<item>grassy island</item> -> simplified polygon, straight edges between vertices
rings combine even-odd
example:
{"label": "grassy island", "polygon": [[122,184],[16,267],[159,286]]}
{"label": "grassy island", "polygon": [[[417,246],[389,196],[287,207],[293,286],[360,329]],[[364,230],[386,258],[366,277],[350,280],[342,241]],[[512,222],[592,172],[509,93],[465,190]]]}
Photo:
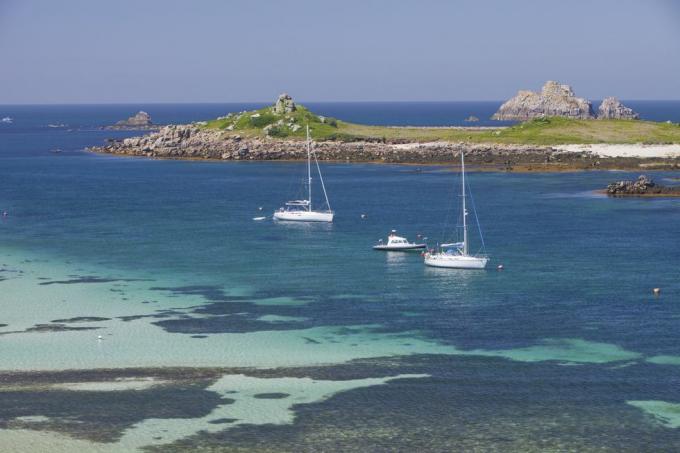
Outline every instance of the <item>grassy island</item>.
{"label": "grassy island", "polygon": [[607,143],[616,144],[665,144],[680,143],[680,124],[633,120],[582,120],[557,117],[538,118],[506,128],[442,127],[398,127],[361,125],[315,114],[299,104],[293,112],[277,113],[274,107],[267,107],[257,110],[233,114],[207,122],[205,128],[223,130],[251,137],[266,136],[282,138],[305,138],[305,125],[309,124],[312,137],[317,140],[356,141],[392,141],[397,140],[427,142],[435,141],[540,145],[581,144]]}

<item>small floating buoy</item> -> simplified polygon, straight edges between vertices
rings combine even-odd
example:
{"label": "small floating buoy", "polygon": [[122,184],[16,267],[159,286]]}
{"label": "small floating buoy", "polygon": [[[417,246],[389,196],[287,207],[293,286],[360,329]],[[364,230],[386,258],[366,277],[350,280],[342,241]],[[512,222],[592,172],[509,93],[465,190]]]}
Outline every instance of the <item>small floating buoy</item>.
{"label": "small floating buoy", "polygon": [[258,210],[262,211],[263,209],[264,208],[260,206],[259,208],[258,206]]}
{"label": "small floating buoy", "polygon": [[653,293],[655,296],[659,296],[661,291],[661,289],[659,288],[655,288],[653,289]]}
{"label": "small floating buoy", "polygon": [[499,264],[497,267],[498,270],[501,271],[505,268],[504,267],[502,264]]}
{"label": "small floating buoy", "polygon": [[103,338],[100,334],[97,338],[99,342],[100,341],[104,339]]}

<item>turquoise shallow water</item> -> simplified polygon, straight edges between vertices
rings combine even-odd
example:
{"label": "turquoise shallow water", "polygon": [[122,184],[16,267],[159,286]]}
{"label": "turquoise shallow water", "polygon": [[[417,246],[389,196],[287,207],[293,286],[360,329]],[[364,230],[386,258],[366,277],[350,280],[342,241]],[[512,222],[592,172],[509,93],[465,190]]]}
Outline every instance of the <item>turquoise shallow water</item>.
{"label": "turquoise shallow water", "polygon": [[[661,449],[678,444],[677,414],[680,354],[679,199],[608,199],[591,193],[612,180],[637,176],[629,173],[520,174],[470,173],[470,179],[492,263],[486,272],[451,271],[425,268],[418,254],[384,254],[369,247],[393,227],[411,238],[420,233],[432,244],[446,239],[453,226],[457,175],[445,167],[324,164],[324,174],[337,221],[332,225],[287,225],[252,221],[255,216],[268,215],[296,190],[304,168],[297,163],[221,163],[158,161],[91,155],[76,149],[101,139],[101,131],[38,131],[0,135],[0,206],[10,214],[0,222],[0,370],[43,370],[174,366],[282,368],[312,367],[323,381],[319,391],[303,396],[304,374],[265,382],[229,377],[212,387],[214,392],[241,391],[234,408],[217,407],[180,429],[159,417],[125,433],[129,447],[159,442],[152,433],[166,428],[177,431],[176,441],[203,430],[218,434],[193,437],[191,445],[225,441],[211,420],[227,417],[231,408],[244,421],[227,430],[231,441],[253,446],[263,439],[302,448],[303,441],[273,430],[248,431],[273,419],[299,435],[321,426],[331,440],[336,434],[322,414],[335,412],[334,422],[352,432],[351,413],[373,420],[373,433],[397,426],[418,440],[427,435],[411,431],[419,422],[404,415],[410,412],[433,429],[431,448],[457,445],[439,422],[464,426],[455,438],[461,445],[482,426],[493,431],[480,445],[501,445],[510,414],[516,413],[517,438],[532,439],[537,417],[555,430],[551,436],[570,446],[610,446],[647,439]],[[256,385],[259,393],[290,393],[300,403],[247,399],[249,386]],[[355,361],[391,358],[393,365],[375,364],[369,372]],[[54,140],[72,145],[59,155],[48,152]],[[478,418],[481,412],[495,419],[494,430]],[[382,389],[366,396],[359,389],[374,385]],[[671,173],[653,173],[658,180],[677,176]],[[660,298],[652,296],[653,287],[663,288]],[[583,433],[584,425],[600,428]],[[502,262],[505,271],[492,270]]]}

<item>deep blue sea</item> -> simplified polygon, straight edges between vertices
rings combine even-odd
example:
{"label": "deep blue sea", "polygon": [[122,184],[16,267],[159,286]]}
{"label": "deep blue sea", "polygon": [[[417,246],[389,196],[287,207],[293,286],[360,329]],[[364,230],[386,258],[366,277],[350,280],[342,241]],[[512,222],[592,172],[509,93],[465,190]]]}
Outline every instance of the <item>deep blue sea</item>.
{"label": "deep blue sea", "polygon": [[[457,173],[446,167],[360,164],[323,164],[324,177],[336,218],[332,225],[290,225],[252,219],[270,214],[296,192],[304,172],[303,163],[167,161],[94,155],[81,150],[106,139],[137,134],[98,129],[144,108],[159,123],[199,121],[257,104],[209,104],[201,105],[0,106],[0,117],[12,116],[13,124],[0,124],[0,209],[9,215],[0,219],[0,371],[123,369],[149,370],[172,367],[224,369],[220,380],[185,381],[179,388],[124,380],[72,384],[41,392],[0,391],[0,450],[34,440],[61,450],[108,448],[127,451],[152,445],[162,450],[195,448],[297,451],[680,451],[680,199],[610,199],[592,193],[611,181],[638,176],[627,172],[588,172],[561,174],[469,173],[469,179],[491,263],[487,271],[460,271],[426,268],[418,254],[375,253],[370,247],[393,228],[410,238],[427,237],[430,244],[451,239],[457,216]],[[350,121],[378,124],[459,125],[469,114],[488,119],[499,103],[309,103],[314,111]],[[680,121],[680,102],[626,102],[648,119]],[[655,179],[671,185],[680,174],[652,171]],[[145,409],[117,411],[117,400]]]}

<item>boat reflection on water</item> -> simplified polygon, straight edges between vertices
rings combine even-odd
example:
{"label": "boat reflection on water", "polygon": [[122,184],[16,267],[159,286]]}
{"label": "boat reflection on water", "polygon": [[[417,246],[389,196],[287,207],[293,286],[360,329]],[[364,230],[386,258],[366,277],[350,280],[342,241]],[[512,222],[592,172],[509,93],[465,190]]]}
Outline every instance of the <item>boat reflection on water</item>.
{"label": "boat reflection on water", "polygon": [[400,252],[387,251],[389,252],[385,252],[386,263],[391,266],[403,265],[412,260],[414,256]]}

